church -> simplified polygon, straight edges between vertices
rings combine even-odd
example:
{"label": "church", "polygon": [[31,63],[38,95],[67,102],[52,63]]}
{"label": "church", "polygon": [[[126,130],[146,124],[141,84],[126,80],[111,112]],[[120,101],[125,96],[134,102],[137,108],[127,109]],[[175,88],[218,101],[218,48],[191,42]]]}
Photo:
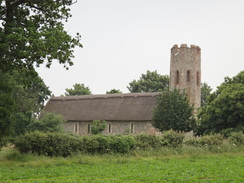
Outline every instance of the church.
{"label": "church", "polygon": [[[67,96],[53,97],[49,100],[44,109],[46,112],[50,112],[62,115],[66,121],[63,126],[66,131],[79,135],[86,135],[91,133],[91,124],[93,120],[105,120],[107,123],[107,127],[104,132],[106,134],[117,134],[140,133],[154,134],[158,131],[152,125],[152,117],[154,109],[157,104],[157,99],[160,94],[158,91],[153,93],[137,93],[115,94],[90,95],[74,96]],[[194,114],[200,106],[201,82],[201,48],[192,44],[189,48],[186,44],[182,44],[181,46],[175,45],[171,48],[170,71],[170,90],[177,89],[186,93],[189,99],[190,104],[194,106]]]}

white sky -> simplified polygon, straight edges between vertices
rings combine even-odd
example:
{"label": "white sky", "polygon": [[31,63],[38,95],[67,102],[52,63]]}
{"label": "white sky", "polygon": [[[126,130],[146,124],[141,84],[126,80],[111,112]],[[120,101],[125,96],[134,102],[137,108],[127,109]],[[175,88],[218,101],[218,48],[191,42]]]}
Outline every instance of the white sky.
{"label": "white sky", "polygon": [[140,76],[148,70],[157,72],[162,75],[169,74],[170,54],[171,47],[175,44],[193,44],[201,47],[202,59],[202,82],[205,82],[214,89],[223,82],[226,76],[232,77],[239,73],[244,67],[244,0],[102,0],[77,0],[78,2],[71,7],[72,16],[65,25],[67,31],[73,36],[77,32],[81,33],[82,38],[81,42],[84,48],[79,48],[75,50],[74,66],[70,67],[68,71],[64,69],[62,65],[55,62],[49,70],[43,66],[37,70],[50,90],[57,96],[65,93],[65,88],[72,88],[73,84],[78,83],[82,83],[89,87],[93,94],[102,94],[114,88],[119,89],[124,93],[128,93],[127,87],[132,80],[138,80]]}

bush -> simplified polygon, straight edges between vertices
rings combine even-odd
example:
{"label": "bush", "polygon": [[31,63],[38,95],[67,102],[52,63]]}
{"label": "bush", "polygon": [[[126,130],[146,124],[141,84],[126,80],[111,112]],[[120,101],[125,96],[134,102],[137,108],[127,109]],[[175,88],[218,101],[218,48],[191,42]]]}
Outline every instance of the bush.
{"label": "bush", "polygon": [[161,145],[161,138],[159,136],[153,135],[139,134],[141,135],[138,135],[134,136],[134,138],[136,142],[136,147],[140,148],[141,149],[147,149],[154,148],[152,149],[159,148]]}
{"label": "bush", "polygon": [[91,133],[95,135],[100,134],[105,130],[107,125],[106,122],[107,121],[102,120],[104,121],[97,120],[93,120],[91,126]]}
{"label": "bush", "polygon": [[228,139],[230,143],[237,145],[244,145],[244,134],[241,132],[233,132],[229,135]]}
{"label": "bush", "polygon": [[209,146],[218,145],[222,145],[223,143],[224,137],[220,134],[216,134],[212,135],[207,135],[203,136],[193,139],[188,140],[183,143],[190,146],[204,146],[208,145]]}
{"label": "bush", "polygon": [[129,136],[115,135],[110,136],[100,135],[95,135],[93,136],[83,136],[82,138],[83,150],[84,152],[93,153],[105,153],[109,152],[118,153],[126,153],[130,150],[134,148],[135,144],[135,142],[133,138]]}
{"label": "bush", "polygon": [[80,149],[82,146],[81,141],[75,136],[66,134],[58,133],[45,133],[38,131],[33,131],[35,132],[30,132],[20,136],[13,141],[14,144],[17,149],[22,153],[30,153],[39,155],[54,156],[65,156],[63,157],[69,156],[80,151]]}
{"label": "bush", "polygon": [[27,126],[27,131],[34,131],[51,132],[63,132],[62,123],[65,122],[65,121],[62,115],[52,113],[44,112],[43,113],[40,119],[37,119],[35,120]]}
{"label": "bush", "polygon": [[184,134],[182,133],[171,130],[167,131],[162,134],[162,145],[165,146],[174,147],[178,147],[182,145],[183,144]]}

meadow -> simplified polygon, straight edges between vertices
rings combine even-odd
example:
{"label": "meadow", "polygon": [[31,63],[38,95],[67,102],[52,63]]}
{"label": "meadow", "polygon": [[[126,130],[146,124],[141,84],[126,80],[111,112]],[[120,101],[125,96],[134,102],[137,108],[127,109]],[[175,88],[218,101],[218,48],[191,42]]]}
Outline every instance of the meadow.
{"label": "meadow", "polygon": [[244,182],[244,147],[232,147],[222,149],[216,146],[210,149],[205,147],[197,148],[185,148],[183,147],[178,149],[162,148],[158,150],[136,151],[125,154],[105,154],[101,155],[95,154],[91,155],[87,154],[81,154],[65,158],[61,157],[48,157],[25,154],[21,154],[12,148],[3,148],[0,152],[0,182],[3,183],[75,183],[85,182],[94,183],[102,182],[107,183],[114,182],[112,183],[161,182],[231,182]]}

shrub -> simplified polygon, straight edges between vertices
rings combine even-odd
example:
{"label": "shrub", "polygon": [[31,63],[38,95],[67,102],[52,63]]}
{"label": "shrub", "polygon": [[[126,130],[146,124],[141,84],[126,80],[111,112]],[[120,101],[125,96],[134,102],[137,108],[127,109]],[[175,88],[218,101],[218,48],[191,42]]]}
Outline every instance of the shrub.
{"label": "shrub", "polygon": [[184,137],[184,134],[182,133],[171,130],[167,131],[162,134],[162,145],[165,146],[174,147],[178,147],[182,145]]}
{"label": "shrub", "polygon": [[45,133],[38,131],[33,131],[35,132],[30,132],[20,136],[13,141],[14,144],[17,149],[22,153],[30,153],[39,155],[54,156],[62,156],[66,157],[78,152],[82,146],[80,139],[75,136],[66,134],[58,133]]}
{"label": "shrub", "polygon": [[83,152],[94,153],[105,153],[109,152],[118,153],[127,153],[129,150],[134,148],[135,142],[133,138],[129,136],[115,135],[110,136],[100,135],[96,135],[92,136],[83,136],[82,139],[83,148]]}
{"label": "shrub", "polygon": [[244,134],[241,132],[232,132],[229,136],[228,138],[229,142],[234,144],[237,145],[244,145]]}
{"label": "shrub", "polygon": [[95,135],[97,134],[101,134],[106,128],[107,124],[106,126],[106,121],[102,120],[104,121],[97,120],[93,120],[91,126],[91,133]]}
{"label": "shrub", "polygon": [[134,148],[135,144],[135,142],[133,138],[134,137],[129,136],[115,135],[114,136],[110,136],[112,140],[111,149],[114,151],[112,152],[119,153],[126,153],[130,151],[130,150]]}
{"label": "shrub", "polygon": [[35,120],[27,126],[27,131],[35,131],[50,132],[62,132],[63,130],[61,123],[65,122],[65,121],[62,115],[52,113],[44,112],[43,113],[40,119],[37,119]]}
{"label": "shrub", "polygon": [[153,148],[153,149],[157,148],[161,146],[161,138],[159,136],[153,135],[139,134],[141,135],[138,135],[134,136],[134,138],[136,142],[136,147],[140,148],[141,149],[148,149]]}
{"label": "shrub", "polygon": [[223,143],[224,137],[220,134],[216,134],[212,135],[207,135],[199,137],[185,141],[184,144],[191,146],[204,146],[208,145],[209,146],[218,145],[222,145]]}

